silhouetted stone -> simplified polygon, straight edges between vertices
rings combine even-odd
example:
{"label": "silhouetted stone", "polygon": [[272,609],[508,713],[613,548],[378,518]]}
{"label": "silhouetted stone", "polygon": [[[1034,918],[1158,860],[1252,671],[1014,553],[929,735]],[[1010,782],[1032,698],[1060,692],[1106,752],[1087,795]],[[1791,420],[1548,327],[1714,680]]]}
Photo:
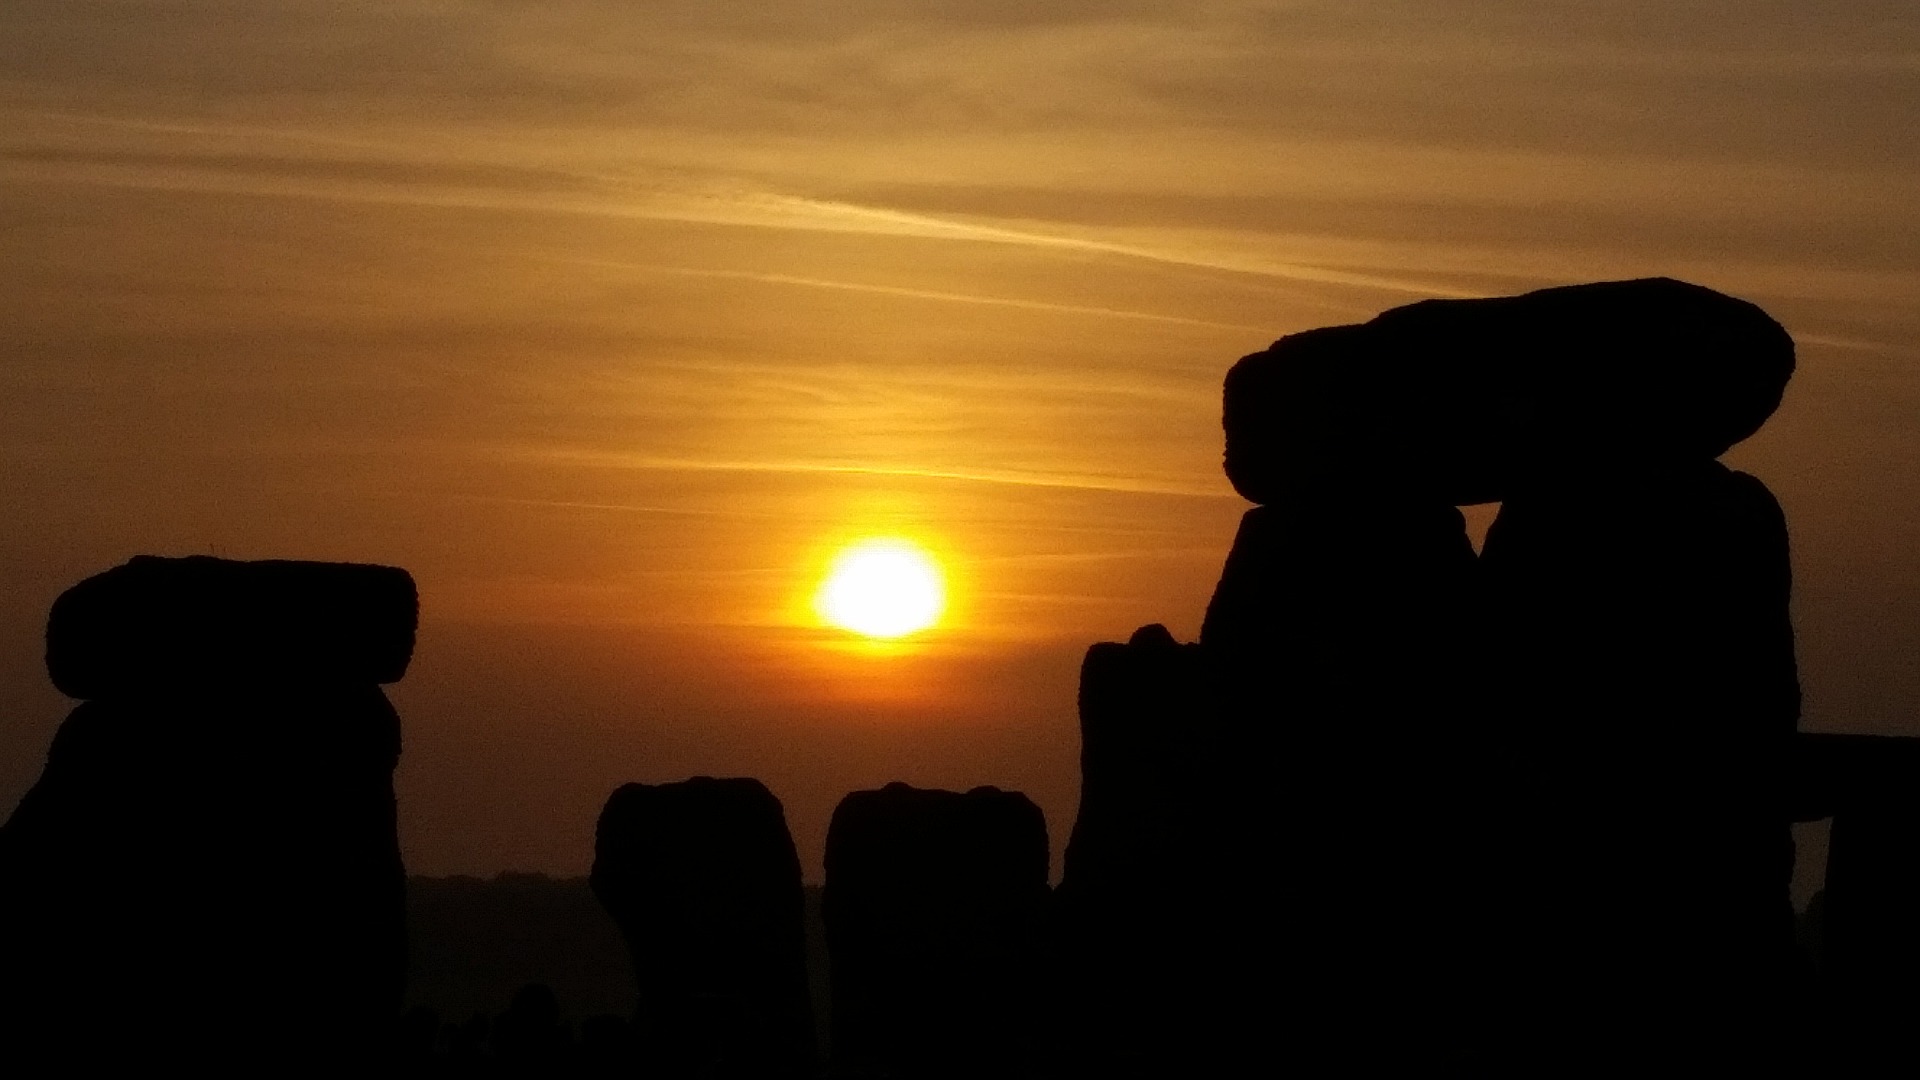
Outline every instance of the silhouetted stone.
{"label": "silhouetted stone", "polygon": [[239,562],[209,557],[164,558],[141,556],[71,587],[56,600],[47,623],[47,665],[55,685],[68,696],[85,700],[158,692],[180,687],[301,682],[372,685],[399,681],[410,662],[417,619],[417,593],[405,570],[377,565],[281,561]]}
{"label": "silhouetted stone", "polygon": [[832,1052],[837,1068],[907,1077],[1016,1075],[1033,1053],[1041,962],[1039,938],[1047,905],[1048,846],[1044,818],[1024,795],[983,786],[961,794],[893,783],[880,790],[851,793],[837,806],[828,832],[823,915],[831,957],[833,1000]]}
{"label": "silhouetted stone", "polygon": [[813,1033],[804,950],[803,899],[799,863],[779,802],[758,780],[697,777],[677,784],[625,784],[610,796],[597,825],[592,887],[627,939],[640,992],[632,1046],[649,1068],[667,1075],[769,1077],[806,1075],[813,1066]]}
{"label": "silhouetted stone", "polygon": [[1081,788],[1078,810],[1065,852],[1063,877],[1055,896],[1054,929],[1069,1075],[1155,1074],[1191,1065],[1196,1047],[1207,1047],[1209,1007],[1199,1000],[1213,994],[1219,957],[1199,937],[1218,923],[1209,917],[1213,891],[1197,884],[1212,881],[1222,827],[1216,801],[1219,767],[1217,682],[1199,645],[1177,643],[1163,625],[1154,624],[1138,629],[1127,643],[1099,642],[1088,650],[1080,674]]}
{"label": "silhouetted stone", "polygon": [[1795,742],[1792,769],[1795,819],[1833,818],[1820,917],[1823,991],[1826,995],[1837,1063],[1862,1072],[1886,1068],[1892,1061],[1910,1065],[1917,1056],[1911,1040],[1912,1019],[1920,1000],[1914,974],[1920,970],[1920,811],[1920,739],[1860,735],[1802,734]]}
{"label": "silhouetted stone", "polygon": [[[1453,671],[1466,651],[1459,632],[1471,626],[1476,561],[1461,513],[1450,504],[1378,498],[1362,491],[1345,498],[1326,498],[1246,511],[1203,621],[1200,643],[1224,663],[1266,667],[1250,675],[1272,684],[1294,668],[1323,681],[1377,682],[1372,674],[1411,662],[1430,674]],[[1275,685],[1269,698],[1282,713],[1293,705],[1294,688]],[[1378,688],[1362,685],[1361,691],[1432,694],[1434,687]],[[1328,696],[1351,700],[1344,687],[1327,686]],[[1330,664],[1343,674],[1315,673]],[[1318,717],[1303,715],[1297,723],[1313,722]]]}
{"label": "silhouetted stone", "polygon": [[1196,825],[1192,795],[1209,780],[1217,754],[1212,744],[1215,715],[1212,672],[1196,645],[1179,645],[1163,625],[1155,624],[1139,628],[1125,645],[1105,641],[1091,646],[1082,665],[1079,688],[1081,786],[1079,807],[1064,856],[1061,897],[1105,897],[1157,880],[1184,876],[1178,871],[1190,853],[1189,838]]}
{"label": "silhouetted stone", "polygon": [[[392,775],[400,748],[399,721],[365,665],[332,675],[319,657],[244,650],[225,656],[197,654],[244,638],[247,628],[223,625],[236,595],[256,617],[249,626],[298,625],[314,591],[303,584],[276,591],[305,574],[353,578],[358,569],[282,563],[262,574],[254,565],[204,559],[141,559],[78,585],[56,604],[48,651],[68,673],[64,687],[100,695],[78,707],[57,732],[43,773],[0,832],[0,935],[6,935],[4,983],[14,1042],[74,1059],[204,1063],[240,1060],[352,1061],[381,1042],[397,1016],[404,979],[404,875],[397,843]],[[402,578],[409,603],[385,614],[399,624],[361,627],[374,640],[412,640],[412,587],[403,571],[364,567],[370,576]],[[87,1037],[84,1025],[101,1014],[125,1017],[126,1032],[111,1041]],[[336,608],[322,608],[332,633],[353,636]],[[405,666],[404,653],[380,666],[381,677],[397,678]],[[168,641],[167,628],[195,628],[192,643]],[[274,648],[291,648],[298,635],[282,635]]]}
{"label": "silhouetted stone", "polygon": [[1783,329],[1755,305],[1669,278],[1547,288],[1515,297],[1426,301],[1393,309],[1364,324],[1313,330],[1287,337],[1234,365],[1225,385],[1226,473],[1240,494],[1262,505],[1365,492],[1382,499],[1398,493],[1453,505],[1497,501],[1541,466],[1554,468],[1570,461],[1712,459],[1757,430],[1777,406],[1794,366],[1793,342]]}
{"label": "silhouetted stone", "polygon": [[[1780,1018],[1792,944],[1780,764],[1797,716],[1784,523],[1764,488],[1711,462],[1770,416],[1794,367],[1792,339],[1756,306],[1696,286],[1665,279],[1591,284],[1498,299],[1414,303],[1363,324],[1298,333],[1235,365],[1225,384],[1226,473],[1257,508],[1244,517],[1195,649],[1147,627],[1126,646],[1096,645],[1082,670],[1084,798],[1060,895],[1063,953],[1083,1074],[1218,1072],[1238,1062],[1339,1061],[1348,1070],[1539,1064],[1548,1052],[1763,1032]],[[1482,574],[1456,505],[1506,499]],[[1689,1000],[1701,1024],[1681,1033],[1671,1023]]]}
{"label": "silhouetted stone", "polygon": [[[1452,506],[1363,491],[1252,509],[1245,514],[1202,628],[1201,645],[1218,672],[1221,715],[1211,782],[1220,856],[1211,870],[1213,931],[1233,934],[1217,950],[1240,968],[1222,984],[1256,988],[1252,1001],[1221,1006],[1239,1030],[1216,1038],[1260,1038],[1262,1011],[1287,1016],[1296,1042],[1373,1064],[1451,1061],[1471,1037],[1469,1018],[1485,1006],[1471,989],[1457,985],[1477,913],[1451,883],[1478,877],[1485,854],[1463,822],[1483,820],[1492,808],[1498,746],[1474,707],[1477,567],[1461,514]],[[1404,1036],[1387,1042],[1365,1037],[1381,1024]]]}
{"label": "silhouetted stone", "polygon": [[1785,518],[1761,482],[1711,462],[1565,472],[1508,497],[1486,540],[1482,565],[1490,586],[1496,679],[1490,697],[1522,759],[1514,815],[1533,831],[1516,842],[1516,909],[1538,918],[1519,935],[1535,958],[1536,1001],[1554,1003],[1530,1028],[1569,1045],[1596,1039],[1627,1054],[1677,1038],[1695,1049],[1730,1045],[1763,1057],[1781,1032],[1791,966],[1790,846],[1781,781],[1800,708],[1789,611],[1790,575]]}
{"label": "silhouetted stone", "polygon": [[[1059,897],[1064,980],[1075,1031],[1069,1053],[1083,1073],[1098,1075],[1140,1066],[1159,1072],[1218,1069],[1272,1055],[1278,1037],[1295,1053],[1337,1053],[1353,1065],[1460,1061],[1464,1020],[1482,1000],[1456,983],[1476,931],[1455,881],[1473,880],[1484,853],[1462,834],[1488,810],[1491,734],[1470,708],[1477,568],[1461,515],[1454,506],[1358,493],[1248,511],[1209,607],[1200,645],[1177,645],[1161,626],[1142,628],[1127,645],[1101,644],[1089,651],[1081,681],[1083,792]],[[1392,1041],[1367,1037],[1382,1024],[1400,1033]]]}

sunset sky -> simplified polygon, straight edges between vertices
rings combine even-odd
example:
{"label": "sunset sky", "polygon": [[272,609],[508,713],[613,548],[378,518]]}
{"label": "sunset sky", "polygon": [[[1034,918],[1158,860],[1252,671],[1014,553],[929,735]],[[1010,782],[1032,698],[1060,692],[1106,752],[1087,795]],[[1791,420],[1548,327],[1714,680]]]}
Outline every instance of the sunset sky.
{"label": "sunset sky", "polygon": [[[412,673],[390,691],[407,724],[399,781],[403,849],[414,873],[585,872],[598,806],[620,781],[759,775],[783,801],[811,874],[838,797],[883,782],[1021,788],[1045,809],[1057,856],[1077,799],[1076,669],[1085,646],[1157,620],[1191,639],[1244,506],[1220,474],[1219,382],[1229,364],[1281,335],[1432,296],[1492,295],[1584,280],[1675,275],[1761,303],[1797,337],[1801,367],[1775,420],[1728,457],[1778,494],[1792,527],[1807,729],[1920,734],[1920,12],[1912,0],[1100,2],[469,0],[11,0],[0,9],[0,813],[30,786],[65,710],[40,660],[45,613],[62,588],[138,553],[354,560],[406,566],[421,585],[424,619]],[[917,540],[944,562],[951,596],[943,624],[894,646],[872,646],[817,623],[811,594],[839,546],[875,534]]]}

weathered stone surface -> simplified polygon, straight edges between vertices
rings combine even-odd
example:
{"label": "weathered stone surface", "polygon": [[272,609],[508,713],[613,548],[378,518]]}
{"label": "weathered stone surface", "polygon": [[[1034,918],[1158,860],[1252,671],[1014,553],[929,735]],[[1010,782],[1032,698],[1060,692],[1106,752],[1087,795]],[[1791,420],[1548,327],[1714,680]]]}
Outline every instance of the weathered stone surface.
{"label": "weathered stone surface", "polygon": [[802,887],[799,861],[778,800],[758,780],[698,777],[675,784],[625,784],[611,795],[599,819],[591,884],[626,938],[640,991],[633,1040],[648,1074],[757,1077],[810,1076],[813,1066],[813,1027],[805,958]]}
{"label": "weathered stone surface", "polygon": [[1023,795],[983,786],[962,794],[893,783],[880,790],[851,793],[837,807],[828,832],[823,915],[830,953],[834,1003],[832,1046],[836,1067],[906,1076],[1016,1075],[1031,1062],[1035,1043],[1042,966],[1041,937],[1049,897],[1047,827],[1039,809]]}
{"label": "weathered stone surface", "polygon": [[1800,706],[1789,611],[1790,573],[1785,518],[1761,482],[1712,462],[1561,474],[1508,497],[1486,541],[1481,565],[1489,585],[1493,673],[1488,700],[1520,755],[1521,789],[1513,814],[1533,831],[1515,844],[1517,909],[1539,917],[1526,934],[1538,963],[1529,979],[1559,1011],[1534,1025],[1552,1038],[1685,1038],[1698,1047],[1722,1038],[1763,1050],[1787,998],[1792,926],[1787,892],[1792,853],[1780,782]]}
{"label": "weathered stone surface", "polygon": [[1712,459],[1757,430],[1777,406],[1794,366],[1793,341],[1778,324],[1753,304],[1671,279],[1643,279],[1547,289],[1512,297],[1426,301],[1387,311],[1366,324],[1319,329],[1283,338],[1266,351],[1244,358],[1228,373],[1225,390],[1226,473],[1241,495],[1262,504],[1364,489],[1383,496],[1396,492],[1456,505],[1499,500],[1538,471],[1577,461]]}
{"label": "weathered stone surface", "polygon": [[209,557],[165,558],[141,556],[75,585],[56,600],[47,625],[47,665],[55,685],[68,696],[83,699],[162,691],[177,686],[253,684],[291,680],[374,685],[400,680],[410,660],[417,621],[417,593],[405,570],[385,566],[287,561],[243,562]]}

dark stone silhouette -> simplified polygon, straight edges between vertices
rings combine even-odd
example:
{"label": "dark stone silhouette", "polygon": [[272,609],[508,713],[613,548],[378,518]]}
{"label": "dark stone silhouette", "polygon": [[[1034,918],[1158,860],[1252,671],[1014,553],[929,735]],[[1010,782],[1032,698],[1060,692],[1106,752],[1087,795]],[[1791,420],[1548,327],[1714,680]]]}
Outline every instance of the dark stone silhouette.
{"label": "dark stone silhouette", "polygon": [[1225,384],[1226,473],[1242,496],[1263,504],[1335,495],[1389,497],[1397,493],[1453,505],[1501,500],[1514,485],[1572,462],[1708,461],[1756,431],[1777,406],[1794,366],[1793,343],[1784,330],[1756,306],[1699,286],[1665,278],[1556,287],[1507,298],[1426,301],[1390,310],[1365,324],[1314,330],[1288,337],[1234,365]]}
{"label": "dark stone silhouette", "polygon": [[[1246,513],[1203,623],[1201,645],[1217,666],[1223,714],[1212,778],[1225,850],[1213,868],[1215,925],[1233,935],[1219,950],[1242,965],[1241,977],[1220,982],[1264,989],[1220,1014],[1235,1015],[1245,1038],[1264,1038],[1261,1012],[1282,1009],[1302,1042],[1338,1049],[1348,1062],[1390,1066],[1395,1053],[1432,1064],[1468,1040],[1464,1015],[1486,1007],[1459,978],[1475,928],[1456,882],[1481,877],[1486,853],[1462,824],[1487,816],[1499,747],[1474,707],[1477,568],[1462,516],[1453,506],[1357,493],[1256,508]],[[1389,1042],[1366,1037],[1385,1017],[1404,1037]],[[1284,851],[1284,858],[1249,856]]]}
{"label": "dark stone silhouette", "polygon": [[209,557],[167,558],[141,556],[73,586],[57,599],[47,621],[46,651],[48,670],[56,687],[75,699],[96,700],[207,686],[319,683],[368,686],[400,681],[411,659],[417,616],[417,592],[407,571],[385,566],[284,561],[239,562]]}
{"label": "dark stone silhouette", "polygon": [[[1081,671],[1083,790],[1060,893],[1062,956],[1077,1030],[1072,1051],[1088,1072],[1110,1071],[1149,1057],[1160,1070],[1218,1065],[1270,1054],[1277,1023],[1296,1049],[1334,1048],[1349,1061],[1384,1064],[1396,1049],[1431,1062],[1462,1041],[1458,1014],[1485,1004],[1456,984],[1472,932],[1465,897],[1448,883],[1473,879],[1486,856],[1460,827],[1486,813],[1491,731],[1470,713],[1477,567],[1461,516],[1453,506],[1359,496],[1257,508],[1246,513],[1196,645],[1176,645],[1162,627],[1142,628],[1128,645],[1095,645]],[[1386,1016],[1406,1038],[1382,1041],[1363,1035]]]}
{"label": "dark stone silhouette", "polygon": [[1920,970],[1920,829],[1920,739],[1860,735],[1802,734],[1797,739],[1790,772],[1793,820],[1833,819],[1824,889],[1820,897],[1820,984],[1833,1046],[1850,1051],[1843,1064],[1862,1069],[1883,1067],[1888,1060],[1912,1061],[1911,1026],[1920,997],[1914,974]]}
{"label": "dark stone silhouette", "polygon": [[651,1075],[769,1077],[806,1075],[813,1066],[813,1029],[805,958],[802,888],[798,858],[778,801],[758,780],[699,777],[673,784],[625,784],[611,795],[598,822],[591,886],[626,937],[640,991],[631,1042]]}
{"label": "dark stone silhouette", "polygon": [[1219,714],[1213,670],[1198,645],[1177,643],[1165,627],[1155,624],[1138,629],[1127,643],[1099,643],[1089,648],[1080,673],[1081,785],[1078,813],[1065,851],[1063,876],[1055,897],[1054,935],[1063,1005],[1066,1062],[1072,1075],[1154,1074],[1190,1063],[1195,1048],[1214,1045],[1207,1032],[1218,954],[1195,946],[1194,933],[1214,925],[1205,917],[1214,891],[1198,883],[1209,882],[1222,856],[1218,842],[1223,818],[1217,803]]}
{"label": "dark stone silhouette", "polygon": [[1482,560],[1493,616],[1494,695],[1524,766],[1512,813],[1528,829],[1517,838],[1519,908],[1536,918],[1525,934],[1535,962],[1529,980],[1549,1009],[1530,1028],[1565,1045],[1597,1040],[1626,1056],[1655,1044],[1735,1048],[1753,1057],[1778,1056],[1792,967],[1791,846],[1781,784],[1801,707],[1789,614],[1790,573],[1785,518],[1761,482],[1710,461],[1568,472],[1510,495],[1488,535]]}
{"label": "dark stone silhouette", "polygon": [[[0,935],[5,935],[3,1022],[21,1060],[56,1052],[70,1062],[352,1061],[390,1038],[404,982],[404,877],[397,843],[392,775],[400,748],[399,721],[375,682],[403,674],[416,619],[411,581],[403,571],[382,567],[143,557],[75,586],[56,603],[49,627],[49,667],[66,692],[89,695],[58,730],[41,777],[0,832]],[[113,1040],[89,1036],[95,1017],[119,1016],[123,1030]]]}
{"label": "dark stone silhouette", "polygon": [[1042,965],[1041,938],[1049,896],[1047,836],[1043,816],[1025,795],[983,786],[962,794],[892,783],[880,790],[851,793],[836,808],[828,833],[823,913],[831,959],[833,998],[832,1055],[836,1068],[849,1074],[913,1077],[969,1077],[1018,1074],[1035,1055]]}

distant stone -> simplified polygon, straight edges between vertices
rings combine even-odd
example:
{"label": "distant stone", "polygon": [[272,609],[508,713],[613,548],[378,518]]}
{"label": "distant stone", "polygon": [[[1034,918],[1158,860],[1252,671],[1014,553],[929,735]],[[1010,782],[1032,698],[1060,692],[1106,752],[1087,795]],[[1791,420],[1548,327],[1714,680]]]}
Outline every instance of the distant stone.
{"label": "distant stone", "polygon": [[1757,306],[1702,287],[1667,278],[1573,285],[1492,299],[1425,301],[1390,310],[1364,324],[1313,330],[1283,338],[1267,350],[1244,358],[1228,373],[1224,390],[1225,472],[1242,496],[1261,504],[1362,488],[1381,493],[1400,492],[1457,505],[1496,501],[1535,470],[1574,462],[1625,460],[1710,460],[1755,432],[1776,409],[1794,366],[1794,344],[1784,329]]}
{"label": "distant stone", "polygon": [[823,915],[830,954],[834,1004],[832,1046],[837,1069],[917,1077],[1019,1075],[1031,1067],[1041,1019],[1042,936],[1049,896],[1047,835],[1043,815],[1024,795],[981,786],[963,794],[894,784],[848,795],[833,814],[827,841]]}
{"label": "distant stone", "polygon": [[141,556],[71,587],[56,600],[48,620],[47,667],[56,687],[69,696],[83,700],[193,686],[313,681],[379,684],[395,682],[404,675],[413,651],[418,605],[414,582],[404,569],[374,565],[286,561],[237,561],[201,556],[178,558]]}
{"label": "distant stone", "polygon": [[779,802],[759,780],[698,777],[673,784],[625,784],[611,795],[598,821],[591,885],[627,941],[640,994],[631,1041],[647,1073],[680,1076],[798,1077],[812,1074],[813,1028],[805,959],[803,897],[799,860]]}

